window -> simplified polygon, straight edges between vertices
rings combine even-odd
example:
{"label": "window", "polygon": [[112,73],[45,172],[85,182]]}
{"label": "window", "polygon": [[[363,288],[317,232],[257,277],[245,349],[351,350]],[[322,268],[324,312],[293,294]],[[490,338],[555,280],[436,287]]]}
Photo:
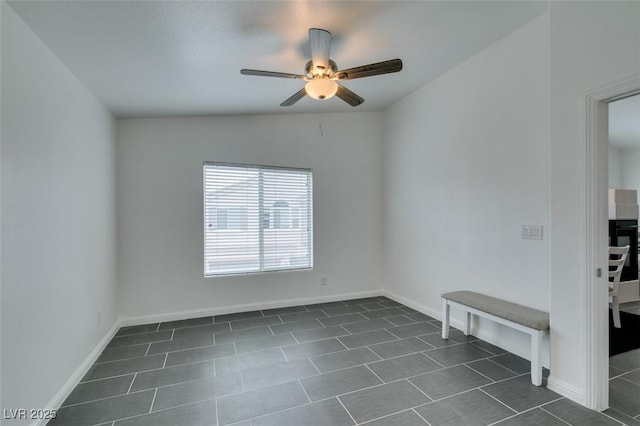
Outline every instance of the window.
{"label": "window", "polygon": [[204,276],[215,276],[313,268],[312,246],[312,170],[217,163],[204,163]]}

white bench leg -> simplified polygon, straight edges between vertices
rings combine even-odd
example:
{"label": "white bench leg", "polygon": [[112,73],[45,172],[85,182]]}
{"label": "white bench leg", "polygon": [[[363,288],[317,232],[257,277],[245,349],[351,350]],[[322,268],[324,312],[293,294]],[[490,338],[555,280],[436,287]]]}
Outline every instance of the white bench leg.
{"label": "white bench leg", "polygon": [[447,300],[443,298],[442,305],[442,338],[444,339],[448,339],[449,333],[450,305],[449,305]]}
{"label": "white bench leg", "polygon": [[536,386],[541,386],[542,382],[542,349],[543,331],[534,331],[531,336],[531,377],[532,383]]}
{"label": "white bench leg", "polygon": [[469,336],[470,335],[471,325],[471,312],[465,312],[464,327],[464,328],[463,332],[465,336]]}

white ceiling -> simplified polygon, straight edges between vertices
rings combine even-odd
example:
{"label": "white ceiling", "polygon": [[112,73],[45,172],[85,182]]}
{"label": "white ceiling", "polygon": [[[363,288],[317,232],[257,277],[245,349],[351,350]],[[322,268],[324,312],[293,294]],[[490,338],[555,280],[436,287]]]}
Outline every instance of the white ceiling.
{"label": "white ceiling", "polygon": [[[372,110],[384,108],[447,71],[545,12],[549,2],[543,1],[297,1],[9,1],[10,6],[61,60],[116,117],[141,117],[158,116]],[[291,107],[283,108],[278,104],[303,87],[303,81],[239,75],[241,67],[301,74],[310,56],[307,31],[311,26],[332,31],[331,57],[341,69],[396,58],[403,59],[404,69],[399,73],[348,81],[344,85],[365,98],[365,103],[354,109],[337,98],[321,102],[306,98]]]}
{"label": "white ceiling", "polygon": [[609,143],[614,146],[622,149],[629,148],[640,148],[640,94],[632,97],[626,98],[609,104]]}

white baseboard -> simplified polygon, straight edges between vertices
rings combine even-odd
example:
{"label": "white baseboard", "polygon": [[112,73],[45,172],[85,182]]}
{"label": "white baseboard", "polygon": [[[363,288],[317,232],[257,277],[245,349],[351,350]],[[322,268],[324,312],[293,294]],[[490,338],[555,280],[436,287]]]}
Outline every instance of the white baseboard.
{"label": "white baseboard", "polygon": [[[385,296],[393,300],[417,311],[441,321],[442,319],[442,312],[439,310],[435,310],[425,306],[406,298],[385,290],[383,292]],[[452,316],[450,318],[450,326],[462,331],[464,325],[463,321],[457,319]],[[487,342],[492,343],[490,339],[485,338],[485,336],[479,335],[475,336],[487,341]]]}
{"label": "white baseboard", "polygon": [[585,396],[581,389],[578,388],[565,382],[561,381],[550,375],[547,382],[547,388],[581,405],[585,406]]}
{"label": "white baseboard", "polygon": [[[105,335],[83,361],[80,365],[63,385],[45,407],[48,409],[58,409],[62,404],[95,362],[109,342],[115,335],[120,326],[119,321],[116,321]],[[45,419],[40,419],[31,423],[31,426],[43,426],[49,421]]]}
{"label": "white baseboard", "polygon": [[[422,305],[414,301],[398,295],[392,292],[386,291],[388,290],[383,290],[383,295],[395,301],[415,310],[430,316],[441,321],[442,317],[441,311],[432,309]],[[462,322],[459,322],[460,328],[462,328]]]}
{"label": "white baseboard", "polygon": [[150,323],[171,321],[208,316],[250,311],[279,308],[286,307],[319,303],[323,303],[368,297],[374,297],[383,295],[383,289],[369,291],[337,294],[326,296],[307,298],[301,298],[262,302],[221,307],[199,309],[195,310],[180,311],[150,315],[120,318],[120,326],[140,325]]}

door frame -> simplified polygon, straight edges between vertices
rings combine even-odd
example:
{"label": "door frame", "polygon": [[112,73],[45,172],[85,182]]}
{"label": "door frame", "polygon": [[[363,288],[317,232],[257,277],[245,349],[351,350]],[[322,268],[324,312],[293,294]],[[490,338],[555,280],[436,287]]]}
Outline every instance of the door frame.
{"label": "door frame", "polygon": [[590,92],[586,97],[587,126],[586,133],[586,203],[586,252],[587,256],[586,322],[586,364],[587,370],[585,388],[585,405],[589,408],[601,411],[609,408],[609,363],[608,344],[609,340],[608,295],[604,290],[607,277],[608,265],[605,261],[608,256],[608,103],[640,93],[640,74]]}

